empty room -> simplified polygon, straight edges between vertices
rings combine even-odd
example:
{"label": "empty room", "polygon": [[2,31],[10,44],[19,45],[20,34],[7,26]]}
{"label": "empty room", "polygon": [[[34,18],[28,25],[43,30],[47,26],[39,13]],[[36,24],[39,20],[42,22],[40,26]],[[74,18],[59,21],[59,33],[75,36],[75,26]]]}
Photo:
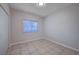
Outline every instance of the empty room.
{"label": "empty room", "polygon": [[0,3],[0,55],[78,55],[79,53],[79,3]]}

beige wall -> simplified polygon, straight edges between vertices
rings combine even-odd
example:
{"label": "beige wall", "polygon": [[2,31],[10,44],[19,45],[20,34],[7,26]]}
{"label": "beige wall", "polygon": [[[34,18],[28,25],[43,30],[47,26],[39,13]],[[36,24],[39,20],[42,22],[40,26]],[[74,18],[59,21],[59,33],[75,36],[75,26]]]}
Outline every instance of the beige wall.
{"label": "beige wall", "polygon": [[[42,32],[43,26],[42,28],[43,21],[41,17],[35,15],[30,13],[24,12],[17,10],[11,9],[11,15],[12,29],[12,38],[11,43],[13,43],[20,42],[34,40],[43,38],[42,37]],[[24,33],[22,30],[22,23],[24,19],[27,19],[34,20],[38,21],[38,32],[33,33],[29,32],[30,33]]]}
{"label": "beige wall", "polygon": [[76,5],[75,3],[74,5],[67,7],[69,8],[64,8],[63,10],[59,10],[56,12],[52,13],[52,15],[48,16],[45,20],[45,36],[46,34],[45,38],[47,39],[48,37],[48,40],[55,41],[63,44],[74,48],[79,49],[79,5],[78,4]]}

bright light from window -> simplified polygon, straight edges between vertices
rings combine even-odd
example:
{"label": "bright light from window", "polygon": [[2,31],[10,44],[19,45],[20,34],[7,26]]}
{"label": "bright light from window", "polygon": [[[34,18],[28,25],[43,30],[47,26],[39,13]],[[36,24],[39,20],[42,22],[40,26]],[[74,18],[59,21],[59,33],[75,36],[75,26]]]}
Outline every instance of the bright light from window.
{"label": "bright light from window", "polygon": [[24,20],[23,23],[23,32],[37,32],[37,25],[38,25],[36,21]]}

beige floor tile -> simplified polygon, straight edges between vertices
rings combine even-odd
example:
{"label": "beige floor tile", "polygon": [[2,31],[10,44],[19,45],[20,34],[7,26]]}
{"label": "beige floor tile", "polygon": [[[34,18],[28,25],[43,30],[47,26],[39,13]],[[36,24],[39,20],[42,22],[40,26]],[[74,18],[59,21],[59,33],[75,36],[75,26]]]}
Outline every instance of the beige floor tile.
{"label": "beige floor tile", "polygon": [[[18,44],[13,46],[8,49],[8,54],[15,55],[21,55],[19,54],[24,55],[71,55],[75,54],[75,51],[71,49],[66,48],[57,44],[47,40],[43,39],[39,40],[36,40],[25,43],[21,44]],[[76,53],[78,54],[77,51]]]}
{"label": "beige floor tile", "polygon": [[64,48],[63,52],[61,53],[64,55],[74,55],[75,53],[75,51],[71,49],[67,48]]}

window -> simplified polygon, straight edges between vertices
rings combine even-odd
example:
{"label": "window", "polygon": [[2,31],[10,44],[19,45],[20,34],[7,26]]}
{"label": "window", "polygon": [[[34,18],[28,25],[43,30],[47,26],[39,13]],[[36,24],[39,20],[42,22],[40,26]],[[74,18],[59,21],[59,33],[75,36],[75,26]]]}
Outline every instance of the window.
{"label": "window", "polygon": [[23,32],[37,32],[37,21],[25,20],[23,22]]}

